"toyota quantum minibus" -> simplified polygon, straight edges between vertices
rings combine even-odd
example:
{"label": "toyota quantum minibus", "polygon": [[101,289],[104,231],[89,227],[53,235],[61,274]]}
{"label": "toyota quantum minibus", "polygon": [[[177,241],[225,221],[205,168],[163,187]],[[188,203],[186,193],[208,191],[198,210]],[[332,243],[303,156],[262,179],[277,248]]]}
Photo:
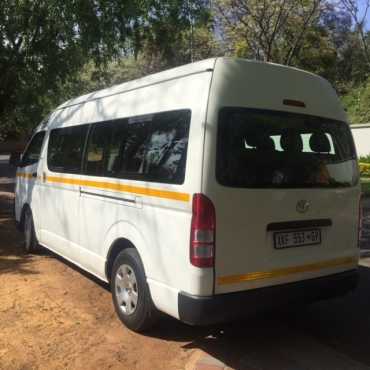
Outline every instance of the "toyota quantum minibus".
{"label": "toyota quantum minibus", "polygon": [[344,294],[355,287],[357,275],[360,189],[355,149],[346,116],[333,89],[327,81],[310,73],[280,65],[229,58],[215,58],[187,65],[73,99],[58,107],[36,130],[23,155],[17,174],[15,213],[17,222],[25,234],[25,246],[28,252],[40,244],[110,284],[116,312],[126,326],[137,331],[146,330],[155,320],[159,310],[190,324],[209,324],[233,319],[249,313],[272,308],[276,305],[312,301]]}

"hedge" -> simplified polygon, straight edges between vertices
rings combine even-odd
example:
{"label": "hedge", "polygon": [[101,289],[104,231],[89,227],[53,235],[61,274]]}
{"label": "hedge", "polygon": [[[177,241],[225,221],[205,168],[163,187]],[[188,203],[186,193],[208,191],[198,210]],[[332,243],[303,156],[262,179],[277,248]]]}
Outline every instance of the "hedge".
{"label": "hedge", "polygon": [[359,164],[360,172],[360,176],[363,177],[370,177],[370,165],[369,163],[365,163],[361,162]]}

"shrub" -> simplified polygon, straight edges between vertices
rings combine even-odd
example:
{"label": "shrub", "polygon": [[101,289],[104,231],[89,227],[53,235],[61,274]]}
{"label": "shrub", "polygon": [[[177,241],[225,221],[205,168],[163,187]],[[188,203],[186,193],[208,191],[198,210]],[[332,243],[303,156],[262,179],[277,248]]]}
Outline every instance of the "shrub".
{"label": "shrub", "polygon": [[370,177],[370,163],[359,162],[360,176],[362,177]]}

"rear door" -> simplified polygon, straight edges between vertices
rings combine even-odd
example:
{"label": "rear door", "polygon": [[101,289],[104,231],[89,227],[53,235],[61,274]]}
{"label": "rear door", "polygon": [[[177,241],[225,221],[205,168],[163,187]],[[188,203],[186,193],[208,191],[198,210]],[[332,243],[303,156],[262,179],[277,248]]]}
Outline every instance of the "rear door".
{"label": "rear door", "polygon": [[216,181],[209,181],[205,186],[206,194],[214,201],[217,222],[216,241],[215,293],[222,293],[242,290],[306,279],[338,272],[353,268],[357,261],[358,185],[358,173],[354,145],[348,125],[340,121],[303,114],[232,107],[220,109],[217,130]]}

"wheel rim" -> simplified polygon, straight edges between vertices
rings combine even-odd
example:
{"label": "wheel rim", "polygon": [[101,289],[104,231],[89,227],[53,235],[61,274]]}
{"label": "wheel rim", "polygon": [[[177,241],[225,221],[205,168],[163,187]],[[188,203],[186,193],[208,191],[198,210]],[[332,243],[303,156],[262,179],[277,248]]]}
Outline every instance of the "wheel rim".
{"label": "wheel rim", "polygon": [[26,248],[29,248],[31,244],[32,232],[32,220],[28,212],[26,213],[25,222],[25,242]]}
{"label": "wheel rim", "polygon": [[122,313],[126,315],[130,315],[134,313],[136,309],[138,300],[138,287],[137,283],[136,276],[133,269],[129,265],[123,264],[118,269],[116,273],[115,280],[115,293],[118,305]]}

